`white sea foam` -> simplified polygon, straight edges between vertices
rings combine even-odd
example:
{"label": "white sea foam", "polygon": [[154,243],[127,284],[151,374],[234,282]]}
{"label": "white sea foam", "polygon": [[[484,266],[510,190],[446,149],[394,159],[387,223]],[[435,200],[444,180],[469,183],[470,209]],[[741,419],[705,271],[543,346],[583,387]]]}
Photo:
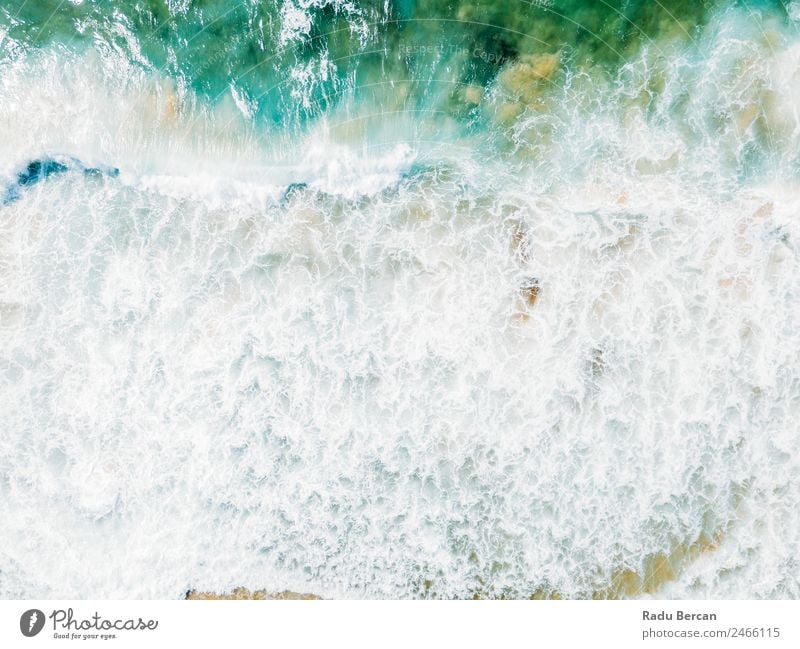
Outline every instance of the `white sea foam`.
{"label": "white sea foam", "polygon": [[360,37],[363,46],[369,36],[370,28],[362,10],[353,2],[349,0],[283,0],[281,4],[281,32],[278,40],[282,46],[290,45],[298,41],[309,38],[317,11],[328,8],[340,15],[346,16],[351,30]]}
{"label": "white sea foam", "polygon": [[[706,534],[720,541],[682,566],[655,594],[671,597],[799,597],[800,481],[800,281],[795,99],[798,58],[789,33],[777,40],[733,39],[751,24],[730,13],[709,28],[709,51],[645,52],[614,80],[576,74],[551,94],[551,119],[524,111],[509,131],[516,148],[502,163],[462,148],[428,148],[416,140],[369,149],[322,122],[287,150],[259,139],[233,104],[204,110],[189,92],[105,57],[20,59],[0,73],[0,99],[9,109],[0,127],[0,159],[7,179],[26,161],[53,152],[121,168],[119,179],[61,173],[0,209],[0,520],[0,595],[6,597],[178,597],[188,588],[223,591],[237,585],[347,597],[526,595],[545,586],[572,597],[603,590],[619,570],[644,571],[648,557],[668,554]],[[667,84],[659,100],[635,103],[657,75]],[[523,287],[535,276],[541,289],[534,305],[527,304]],[[289,182],[309,185],[284,194]]]}

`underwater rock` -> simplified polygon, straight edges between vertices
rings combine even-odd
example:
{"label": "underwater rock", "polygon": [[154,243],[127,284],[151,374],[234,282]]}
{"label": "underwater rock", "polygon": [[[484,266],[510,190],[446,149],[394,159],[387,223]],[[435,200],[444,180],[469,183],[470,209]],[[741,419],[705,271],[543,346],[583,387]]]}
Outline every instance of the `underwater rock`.
{"label": "underwater rock", "polygon": [[693,542],[677,543],[667,552],[653,554],[645,559],[640,570],[622,569],[614,572],[611,577],[611,583],[607,589],[594,592],[591,599],[622,599],[638,597],[644,594],[653,595],[664,586],[678,578],[689,565],[704,555],[715,552],[725,538],[725,532],[721,530],[711,535],[702,532]]}
{"label": "underwater rock", "polygon": [[524,106],[518,102],[512,102],[503,104],[498,107],[496,113],[496,118],[499,123],[504,124],[508,124],[517,118],[524,110]]}
{"label": "underwater rock", "polygon": [[283,591],[275,593],[269,593],[265,590],[251,591],[245,588],[240,587],[235,589],[230,593],[219,594],[211,592],[200,592],[192,590],[188,591],[185,596],[185,600],[320,600],[321,598],[313,594],[299,593],[291,591]]}
{"label": "underwater rock", "polygon": [[614,244],[603,246],[603,249],[612,248],[618,251],[623,252],[630,250],[635,244],[640,231],[638,226],[634,224],[629,224],[624,235],[619,238]]}
{"label": "underwater rock", "polygon": [[[592,592],[590,596],[592,600],[612,600],[636,598],[646,595],[655,596],[661,588],[679,578],[690,565],[702,557],[716,551],[725,538],[725,530],[718,530],[715,534],[702,533],[693,541],[676,543],[668,551],[653,554],[646,557],[639,569],[623,568],[612,572],[608,587]],[[565,598],[563,594],[547,586],[542,586],[534,591],[528,599],[535,600],[560,600]]]}
{"label": "underwater rock", "polygon": [[525,263],[529,263],[531,256],[530,249],[529,234],[523,222],[517,222],[513,228],[511,240],[511,249],[520,262]]}
{"label": "underwater rock", "polygon": [[552,83],[552,78],[558,70],[560,57],[555,54],[540,54],[538,55],[525,55],[504,67],[497,77],[495,94],[489,108],[495,120],[502,125],[510,125],[527,109],[542,111],[545,107],[545,92]]}
{"label": "underwater rock", "polygon": [[521,287],[519,296],[517,300],[516,312],[513,319],[523,323],[528,321],[530,317],[530,310],[536,305],[540,292],[540,283],[538,278],[534,277],[530,277],[525,280]]}
{"label": "underwater rock", "polygon": [[464,101],[469,104],[476,105],[482,101],[484,94],[484,88],[475,84],[469,85],[464,89],[463,94]]}
{"label": "underwater rock", "polygon": [[737,129],[739,134],[743,134],[758,117],[761,111],[760,107],[756,104],[749,104],[743,109],[737,112],[734,116]]}
{"label": "underwater rock", "polygon": [[771,200],[762,205],[754,212],[753,216],[754,218],[763,219],[770,217],[774,211],[774,204]]}
{"label": "underwater rock", "polygon": [[527,279],[522,288],[522,295],[528,307],[534,306],[540,293],[540,284],[538,278],[533,277],[528,279]]}
{"label": "underwater rock", "polygon": [[552,79],[558,69],[559,63],[559,56],[555,54],[541,54],[539,55],[525,55],[505,68],[498,76],[498,82],[506,94],[526,104],[532,104],[539,98],[545,85]]}

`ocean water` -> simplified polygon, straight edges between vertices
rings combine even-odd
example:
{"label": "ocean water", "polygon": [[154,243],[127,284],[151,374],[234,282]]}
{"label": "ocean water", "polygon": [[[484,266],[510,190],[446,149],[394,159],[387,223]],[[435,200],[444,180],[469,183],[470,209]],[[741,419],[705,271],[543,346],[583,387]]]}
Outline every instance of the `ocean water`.
{"label": "ocean water", "polygon": [[596,597],[795,598],[800,596],[800,25],[800,2],[287,0],[68,0],[2,0],[0,18],[0,598],[178,598],[191,589],[222,592],[238,586],[342,598]]}

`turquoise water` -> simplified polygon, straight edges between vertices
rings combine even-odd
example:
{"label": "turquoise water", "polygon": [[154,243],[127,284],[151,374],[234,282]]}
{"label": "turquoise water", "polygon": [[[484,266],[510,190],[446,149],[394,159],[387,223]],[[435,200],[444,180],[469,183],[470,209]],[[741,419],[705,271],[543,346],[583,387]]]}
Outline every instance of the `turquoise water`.
{"label": "turquoise water", "polygon": [[800,4],[793,2],[368,2],[338,0],[115,2],[15,0],[0,6],[0,512],[0,597],[181,597],[188,589],[224,591],[239,586],[315,593],[325,597],[798,597],[800,350],[799,183]]}
{"label": "turquoise water", "polygon": [[[507,62],[528,54],[560,52],[575,66],[599,65],[611,71],[654,39],[692,42],[714,8],[714,3],[674,2],[666,6],[650,2],[597,3],[544,1],[531,3],[454,2],[309,2],[287,3],[243,2],[53,2],[23,2],[3,8],[3,22],[9,39],[24,52],[54,44],[78,52],[94,46],[116,51],[147,69],[162,72],[213,101],[234,87],[253,101],[259,117],[283,127],[292,127],[297,119],[317,117],[349,97],[382,97],[390,91],[372,84],[390,85],[412,78],[414,87],[406,107],[458,109],[447,104],[456,84],[489,84]],[[317,73],[311,83],[286,77],[305,65]],[[306,94],[310,103],[298,107],[293,92]]]}

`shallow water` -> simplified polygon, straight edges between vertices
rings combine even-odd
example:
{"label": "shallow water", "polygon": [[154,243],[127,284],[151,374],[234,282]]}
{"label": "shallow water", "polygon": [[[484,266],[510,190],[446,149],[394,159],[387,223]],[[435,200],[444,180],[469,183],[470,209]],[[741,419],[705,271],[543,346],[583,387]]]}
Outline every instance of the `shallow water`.
{"label": "shallow water", "polygon": [[[338,597],[800,597],[800,489],[800,333],[798,101],[800,97],[800,3],[470,3],[289,0],[282,2],[16,2],[0,8],[0,276],[0,597],[180,597],[188,589],[223,592],[236,586]],[[21,183],[32,160],[60,166]]]}

